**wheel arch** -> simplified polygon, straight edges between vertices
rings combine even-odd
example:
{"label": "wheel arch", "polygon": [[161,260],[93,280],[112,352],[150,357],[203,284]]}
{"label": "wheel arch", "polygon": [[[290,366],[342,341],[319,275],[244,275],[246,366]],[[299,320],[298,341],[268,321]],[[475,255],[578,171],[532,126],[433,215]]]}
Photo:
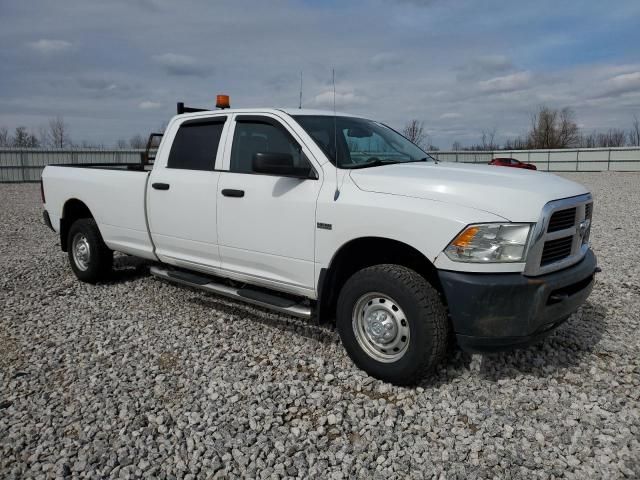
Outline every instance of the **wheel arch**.
{"label": "wheel arch", "polygon": [[412,246],[398,240],[382,237],[367,236],[353,239],[343,245],[336,251],[327,268],[322,269],[319,276],[317,289],[318,293],[317,308],[317,315],[320,321],[334,320],[335,316],[335,309],[339,292],[347,279],[357,271],[373,265],[389,263],[402,265],[415,271],[426,279],[441,295],[444,302],[445,300],[436,267],[425,255]]}
{"label": "wheel arch", "polygon": [[60,243],[62,251],[66,252],[68,248],[67,239],[69,230],[75,221],[82,218],[95,218],[86,203],[81,200],[76,198],[73,198],[66,201],[63,207],[62,214],[60,221]]}

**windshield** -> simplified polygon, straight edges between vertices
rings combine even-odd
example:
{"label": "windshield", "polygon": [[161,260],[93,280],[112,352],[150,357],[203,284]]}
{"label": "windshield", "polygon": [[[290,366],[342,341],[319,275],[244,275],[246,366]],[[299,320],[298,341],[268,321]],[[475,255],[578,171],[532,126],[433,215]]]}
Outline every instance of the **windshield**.
{"label": "windshield", "polygon": [[[431,157],[420,148],[392,129],[380,123],[365,119],[339,116],[335,117],[329,116],[294,115],[295,120],[301,125],[323,151],[334,166],[336,157],[338,168],[361,168],[387,164],[423,161]],[[336,139],[337,141],[337,155],[336,154]]]}

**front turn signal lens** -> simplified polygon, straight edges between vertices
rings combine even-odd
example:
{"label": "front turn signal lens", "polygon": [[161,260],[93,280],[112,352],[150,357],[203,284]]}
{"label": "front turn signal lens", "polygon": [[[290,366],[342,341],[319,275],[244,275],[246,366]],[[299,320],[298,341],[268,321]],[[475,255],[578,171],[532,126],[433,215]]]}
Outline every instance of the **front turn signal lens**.
{"label": "front turn signal lens", "polygon": [[468,247],[471,243],[479,231],[479,227],[473,226],[464,230],[451,242],[454,246],[462,248]]}

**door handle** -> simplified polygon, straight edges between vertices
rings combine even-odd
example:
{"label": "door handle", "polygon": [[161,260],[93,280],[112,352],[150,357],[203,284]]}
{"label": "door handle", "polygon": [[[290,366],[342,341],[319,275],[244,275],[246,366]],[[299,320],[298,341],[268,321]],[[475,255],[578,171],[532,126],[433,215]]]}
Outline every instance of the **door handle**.
{"label": "door handle", "polygon": [[244,190],[232,189],[224,189],[221,191],[222,195],[229,197],[234,197],[238,198],[243,197],[245,193]]}
{"label": "door handle", "polygon": [[168,183],[153,183],[152,186],[154,189],[159,190],[169,190],[170,186]]}

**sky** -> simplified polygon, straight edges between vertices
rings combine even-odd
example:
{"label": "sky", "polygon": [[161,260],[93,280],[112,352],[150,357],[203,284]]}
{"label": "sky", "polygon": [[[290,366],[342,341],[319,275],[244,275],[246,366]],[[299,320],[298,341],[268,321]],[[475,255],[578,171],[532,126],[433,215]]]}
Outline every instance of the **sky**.
{"label": "sky", "polygon": [[498,141],[526,133],[532,113],[543,104],[553,108],[571,107],[583,132],[631,127],[633,115],[640,115],[640,0],[511,1],[443,0],[301,1],[105,0],[0,0],[0,125],[12,130],[20,124],[36,130],[58,114],[66,120],[73,140],[110,145],[139,133],[145,135],[165,124],[175,112],[177,101],[201,108],[214,107],[216,93],[230,94],[233,107],[298,107],[301,71],[304,108],[333,108],[332,70],[336,71],[336,110],[367,116],[400,129],[411,119],[423,120],[430,142],[445,150],[456,140],[465,146],[480,142],[481,131],[496,129]]}

